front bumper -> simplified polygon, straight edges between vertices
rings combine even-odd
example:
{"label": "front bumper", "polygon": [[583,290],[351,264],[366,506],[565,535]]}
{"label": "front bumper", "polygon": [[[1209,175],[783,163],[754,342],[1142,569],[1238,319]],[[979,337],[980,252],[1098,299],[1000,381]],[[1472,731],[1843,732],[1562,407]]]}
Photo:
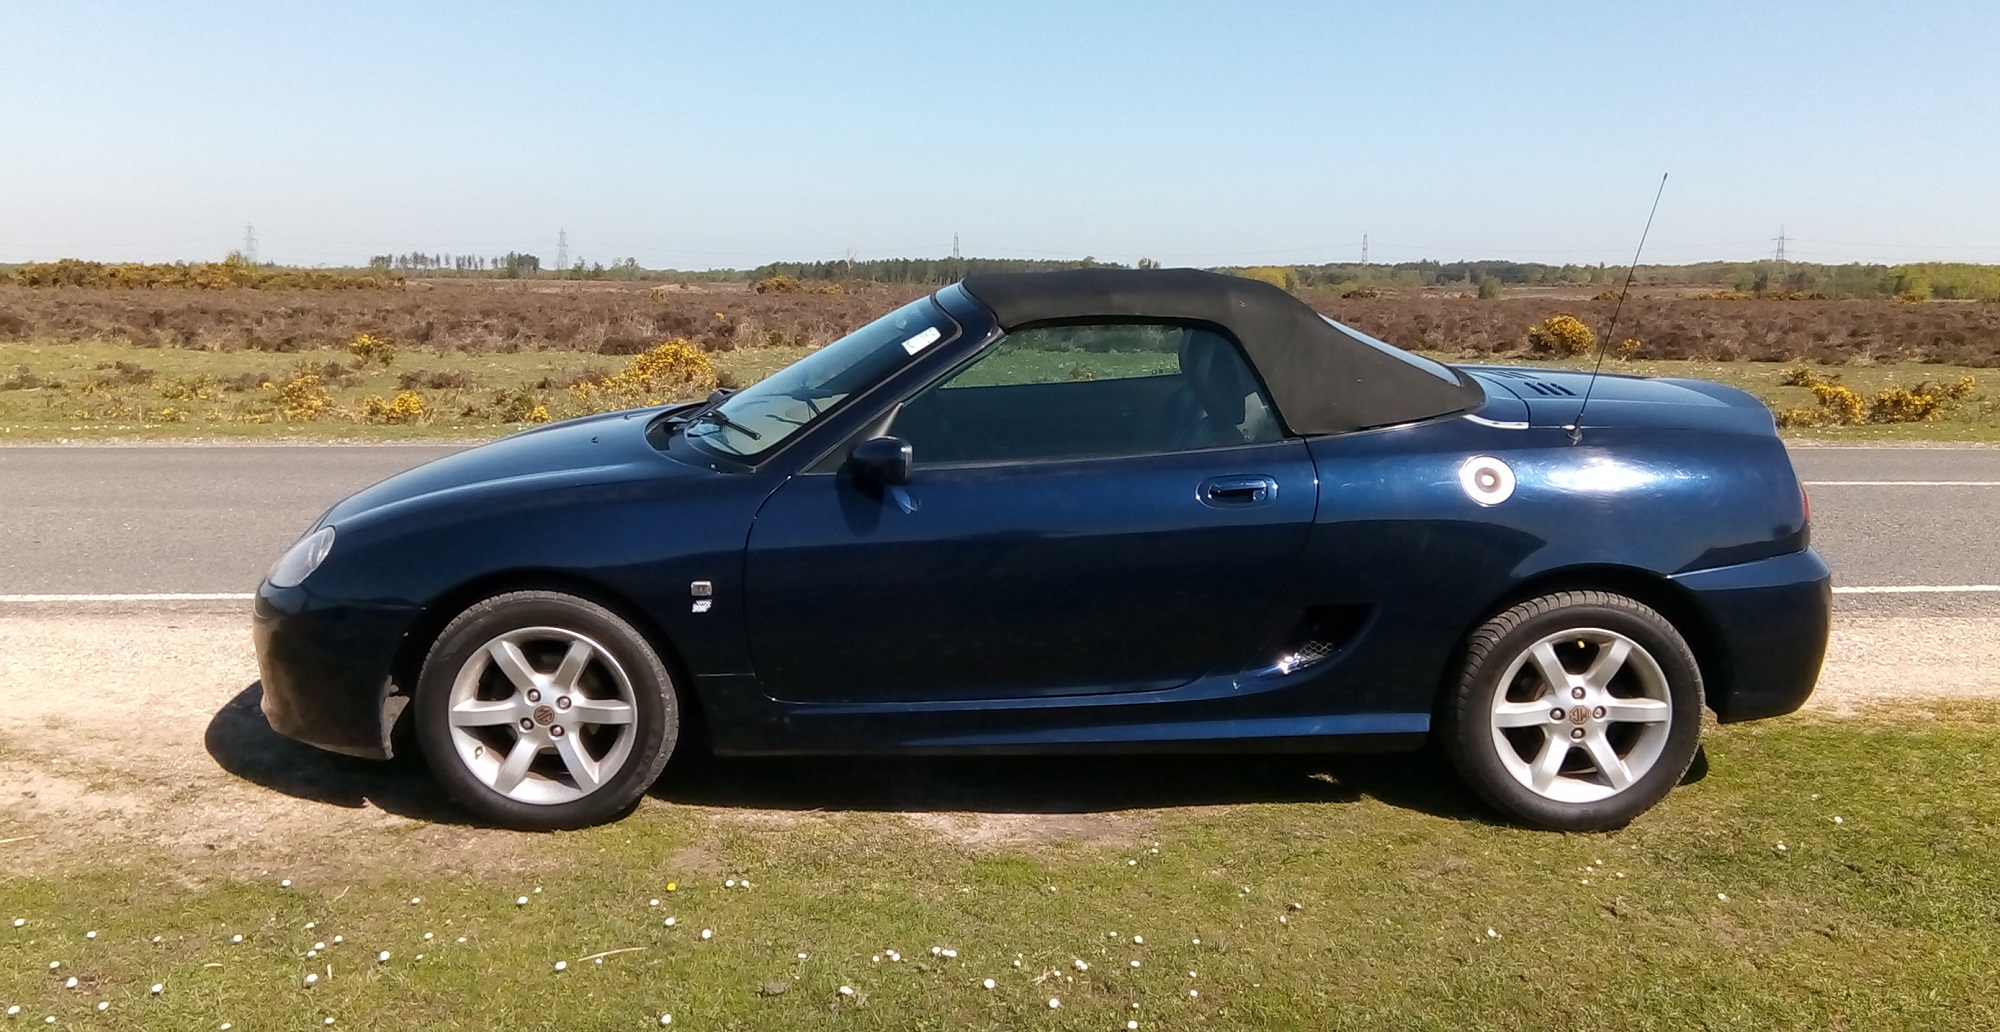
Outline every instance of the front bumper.
{"label": "front bumper", "polygon": [[390,736],[408,697],[398,691],[391,674],[397,649],[419,611],[413,606],[335,602],[316,598],[303,588],[277,589],[265,583],[257,593],[253,631],[262,685],[262,711],[274,731],[325,750],[366,758],[385,759],[392,755]]}
{"label": "front bumper", "polygon": [[1712,670],[1708,670],[1708,701],[1722,723],[1737,722],[1785,714],[1798,710],[1810,696],[1824,661],[1830,628],[1832,574],[1817,552],[1808,549],[1782,556],[1676,576],[1673,581],[1689,591],[1708,618],[1713,633]]}

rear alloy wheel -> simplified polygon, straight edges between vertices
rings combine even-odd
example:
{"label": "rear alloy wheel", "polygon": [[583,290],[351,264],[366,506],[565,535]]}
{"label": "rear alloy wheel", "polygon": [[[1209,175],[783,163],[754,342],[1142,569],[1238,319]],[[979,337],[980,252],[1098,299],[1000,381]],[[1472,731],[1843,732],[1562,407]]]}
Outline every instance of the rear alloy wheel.
{"label": "rear alloy wheel", "polygon": [[1445,743],[1457,768],[1475,790],[1498,808],[1527,823],[1562,830],[1599,830],[1620,827],[1659,801],[1684,775],[1698,750],[1703,688],[1697,661],[1674,626],[1654,610],[1624,596],[1588,591],[1556,593],[1514,606],[1473,633],[1466,665],[1445,720]]}
{"label": "rear alloy wheel", "polygon": [[538,830],[584,826],[624,813],[656,779],[677,738],[678,714],[670,678],[653,649],[629,624],[595,603],[553,592],[523,592],[499,596],[471,607],[444,630],[427,658],[416,695],[416,730],[427,761],[451,796],[482,817],[508,826]]}

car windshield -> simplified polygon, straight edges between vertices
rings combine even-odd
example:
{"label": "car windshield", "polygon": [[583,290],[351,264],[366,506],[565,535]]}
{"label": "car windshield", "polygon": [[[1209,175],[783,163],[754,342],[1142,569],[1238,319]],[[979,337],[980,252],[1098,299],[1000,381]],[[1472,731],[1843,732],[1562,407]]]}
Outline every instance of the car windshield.
{"label": "car windshield", "polygon": [[957,335],[958,325],[928,296],[903,306],[723,400],[713,411],[693,418],[684,431],[686,438],[734,457],[752,458],[770,451],[843,404],[847,399],[879,382],[926,350]]}
{"label": "car windshield", "polygon": [[1424,357],[1405,351],[1358,330],[1330,318],[1321,316],[1330,324],[1349,336],[1390,356],[1431,374],[1449,383],[1455,384],[1459,383],[1458,377],[1447,366]]}

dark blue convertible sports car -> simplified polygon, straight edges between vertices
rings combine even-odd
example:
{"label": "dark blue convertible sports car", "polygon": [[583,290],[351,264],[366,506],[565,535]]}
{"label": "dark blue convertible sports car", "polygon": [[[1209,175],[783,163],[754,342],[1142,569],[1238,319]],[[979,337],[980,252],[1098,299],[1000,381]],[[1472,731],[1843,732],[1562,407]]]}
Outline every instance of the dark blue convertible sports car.
{"label": "dark blue convertible sports car", "polygon": [[1830,571],[1809,547],[1807,503],[1766,407],[1715,383],[1433,363],[1329,320],[1274,286],[1197,271],[1086,271],[974,277],[904,306],[752,387],[694,404],[615,413],[536,428],[410,471],[355,494],[329,511],[273,568],[255,603],[265,713],[276,730],[331,751],[386,758],[405,724],[446,789],[483,819],[531,829],[583,825],[623,814],[653,782],[696,720],[722,754],[1410,749],[1434,737],[1476,791],[1515,820],[1557,829],[1623,825],[1679,783],[1696,755],[1704,707],[1725,723],[1793,712],[1812,690],[1828,639]]}

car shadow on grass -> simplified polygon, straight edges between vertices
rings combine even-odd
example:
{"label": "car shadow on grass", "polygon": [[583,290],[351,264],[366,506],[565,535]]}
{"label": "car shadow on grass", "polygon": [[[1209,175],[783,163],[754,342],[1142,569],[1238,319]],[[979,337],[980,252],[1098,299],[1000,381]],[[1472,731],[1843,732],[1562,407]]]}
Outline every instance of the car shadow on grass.
{"label": "car shadow on grass", "polygon": [[1367,799],[1450,819],[1496,821],[1434,753],[1305,755],[1237,754],[911,758],[816,757],[786,758],[681,757],[671,764],[651,795],[664,801],[696,805],[775,810],[1020,813],[1068,814],[1258,803],[1350,804]]}
{"label": "car shadow on grass", "polygon": [[[873,812],[1087,813],[1254,803],[1348,804],[1368,799],[1453,820],[1498,820],[1470,794],[1436,753],[1329,755],[1220,754],[1088,756],[714,758],[696,747],[675,758],[650,794],[664,802],[725,808]],[[239,778],[297,798],[344,808],[373,807],[412,819],[451,824],[479,823],[449,800],[420,758],[408,750],[387,763],[330,753],[284,737],[272,729],[261,712],[262,685],[254,682],[218,711],[205,730],[204,748],[222,769]]]}
{"label": "car shadow on grass", "polygon": [[204,748],[222,769],[239,778],[297,798],[345,808],[373,806],[390,813],[435,823],[472,824],[471,817],[451,802],[417,755],[407,753],[385,763],[327,752],[284,737],[270,727],[261,710],[262,683],[253,683],[224,705],[211,720],[204,734]]}

